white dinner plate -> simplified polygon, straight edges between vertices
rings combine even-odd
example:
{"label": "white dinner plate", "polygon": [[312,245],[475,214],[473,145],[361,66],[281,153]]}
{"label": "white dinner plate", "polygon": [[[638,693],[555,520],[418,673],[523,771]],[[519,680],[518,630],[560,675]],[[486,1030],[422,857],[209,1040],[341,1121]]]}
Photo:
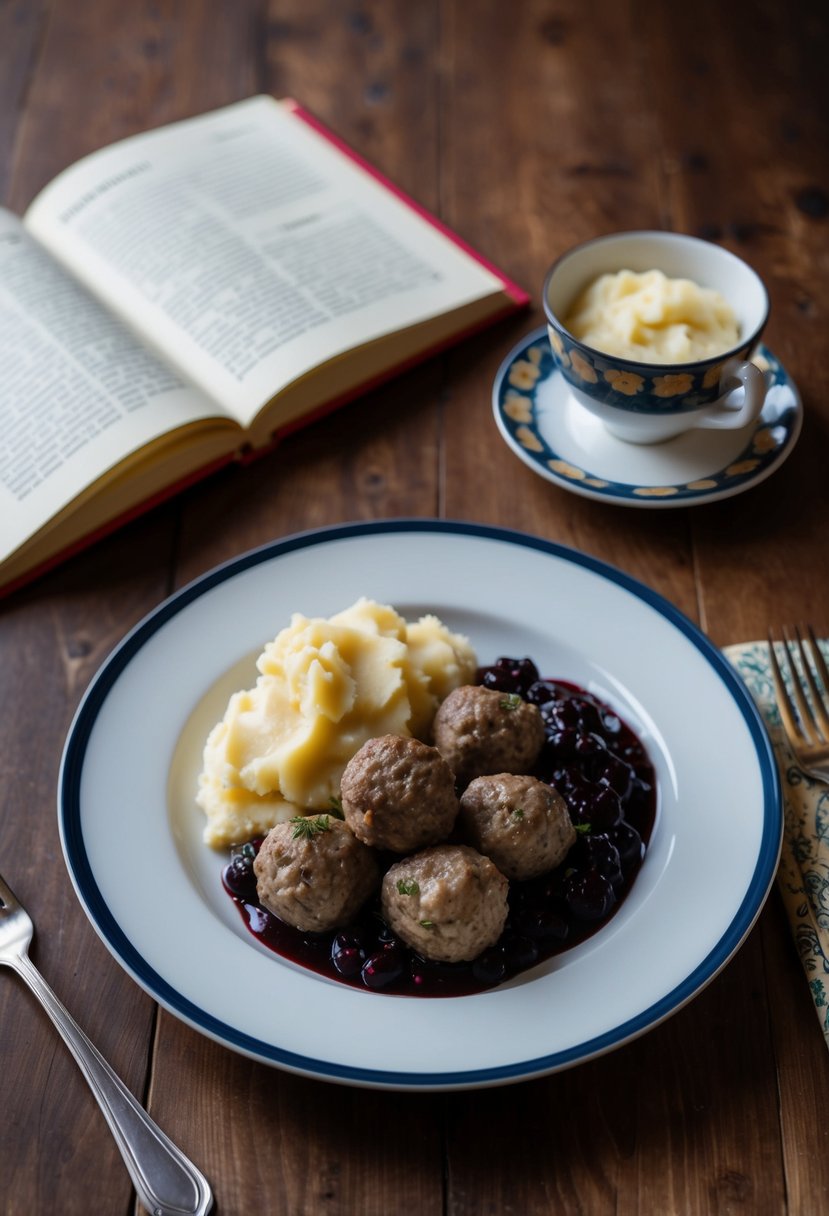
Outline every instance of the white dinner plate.
{"label": "white dinner plate", "polygon": [[[231,1049],[296,1073],[358,1085],[404,1089],[451,1089],[511,1082],[559,1070],[611,1050],[648,1030],[685,1004],[728,962],[754,923],[774,878],[782,832],[780,789],[768,737],[754,704],[728,663],[690,621],[652,590],[592,557],[531,536],[467,523],[399,520],[336,527],[289,537],[225,564],[176,593],[131,631],[94,678],[71,727],[62,762],[58,810],[65,858],[79,898],[103,941],[138,984],[175,1015]],[[341,985],[281,959],[251,937],[219,880],[225,857],[202,844],[203,817],[194,799],[204,737],[223,713],[229,692],[255,682],[254,658],[295,613],[331,615],[364,595],[393,605],[409,620],[431,611],[470,638],[482,663],[502,655],[534,657],[544,675],[576,682],[612,704],[644,740],[658,775],[657,818],[646,858],[629,896],[609,923],[587,941],[488,992],[469,996],[432,998],[391,996]]]}

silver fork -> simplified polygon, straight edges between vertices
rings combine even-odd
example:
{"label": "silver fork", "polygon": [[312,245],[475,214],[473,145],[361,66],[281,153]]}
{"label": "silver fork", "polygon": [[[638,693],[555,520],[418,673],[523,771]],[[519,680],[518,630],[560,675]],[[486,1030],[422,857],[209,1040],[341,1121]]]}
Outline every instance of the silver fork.
{"label": "silver fork", "polygon": [[33,936],[33,922],[4,881],[0,876],[0,964],[8,965],[22,977],[43,1005],[83,1072],[114,1135],[140,1200],[153,1216],[205,1216],[212,1206],[213,1196],[207,1180],[151,1119],[66,1010],[28,957],[28,949]]}
{"label": "silver fork", "polygon": [[795,627],[793,638],[789,629],[783,628],[782,651],[789,674],[794,700],[789,696],[773,636],[769,632],[769,656],[777,703],[786,736],[798,765],[803,771],[817,780],[829,783],[829,672],[811,626],[806,626],[807,644],[800,627]]}

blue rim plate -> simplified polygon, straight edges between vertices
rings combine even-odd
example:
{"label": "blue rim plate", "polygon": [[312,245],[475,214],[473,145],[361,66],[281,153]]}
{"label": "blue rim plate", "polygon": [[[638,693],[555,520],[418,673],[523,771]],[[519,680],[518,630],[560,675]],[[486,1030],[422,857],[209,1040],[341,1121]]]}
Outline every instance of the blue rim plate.
{"label": "blue rim plate", "polygon": [[[532,536],[462,522],[396,520],[342,526],[291,536],[222,565],[173,595],[131,631],[94,677],[71,726],[62,761],[58,798],[59,827],[67,866],[81,903],[102,940],[137,983],[174,1015],[232,1050],[300,1074],[362,1086],[408,1090],[453,1089],[507,1083],[550,1073],[609,1051],[652,1028],[691,999],[730,960],[758,916],[776,871],[782,828],[779,784],[768,738],[754,703],[724,658],[688,619],[654,591],[597,559]],[[205,734],[223,712],[230,691],[254,683],[254,657],[295,612],[328,616],[362,595],[393,604],[409,619],[431,611],[470,637],[482,662],[504,654],[532,655],[546,674],[577,682],[613,703],[645,741],[657,770],[660,793],[655,831],[641,873],[617,915],[589,941],[489,992],[468,997],[435,999],[395,997],[347,988],[283,961],[252,940],[219,883],[224,858],[202,844],[203,819],[193,800]]]}
{"label": "blue rim plate", "polygon": [[674,508],[712,502],[739,494],[763,481],[779,468],[795,446],[802,426],[802,404],[796,385],[775,355],[762,345],[752,358],[766,376],[767,396],[759,419],[751,426],[736,431],[696,430],[657,445],[633,445],[615,438],[574,399],[552,356],[546,327],[526,335],[503,360],[493,384],[493,411],[500,433],[513,452],[539,476],[573,493],[622,506],[641,508]]}

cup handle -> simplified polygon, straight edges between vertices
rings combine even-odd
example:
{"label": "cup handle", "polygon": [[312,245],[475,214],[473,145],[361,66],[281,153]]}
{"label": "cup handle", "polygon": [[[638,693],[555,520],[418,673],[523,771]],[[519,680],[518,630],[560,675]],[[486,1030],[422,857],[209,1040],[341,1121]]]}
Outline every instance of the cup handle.
{"label": "cup handle", "polygon": [[734,387],[733,380],[739,382],[744,387],[744,398],[742,404],[737,408],[728,407],[721,399],[710,413],[702,417],[697,425],[701,428],[714,429],[737,429],[747,426],[758,418],[763,407],[766,393],[765,378],[759,368],[753,363],[732,359],[723,366],[720,381],[720,387],[723,393]]}

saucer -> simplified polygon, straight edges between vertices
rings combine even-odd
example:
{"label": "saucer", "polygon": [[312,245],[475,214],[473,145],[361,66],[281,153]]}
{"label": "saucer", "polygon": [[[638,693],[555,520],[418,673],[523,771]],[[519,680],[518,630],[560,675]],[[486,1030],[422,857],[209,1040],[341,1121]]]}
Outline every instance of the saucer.
{"label": "saucer", "polygon": [[[538,475],[576,494],[625,506],[663,508],[711,502],[738,494],[768,478],[783,462],[795,446],[802,424],[802,404],[795,384],[774,354],[761,345],[751,359],[764,373],[768,387],[764,407],[757,421],[733,431],[696,429],[654,446],[631,444],[612,436],[598,419],[577,402],[554,362],[545,326],[530,333],[509,353],[498,371],[493,388],[493,408],[498,427],[507,444]],[[744,390],[734,389],[735,404]]]}

